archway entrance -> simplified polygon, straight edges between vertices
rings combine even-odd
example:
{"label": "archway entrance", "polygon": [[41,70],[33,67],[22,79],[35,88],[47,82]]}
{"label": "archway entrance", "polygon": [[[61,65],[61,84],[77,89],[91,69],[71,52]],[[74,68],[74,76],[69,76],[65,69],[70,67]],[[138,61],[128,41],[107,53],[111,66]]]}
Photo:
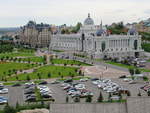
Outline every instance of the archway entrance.
{"label": "archway entrance", "polygon": [[139,52],[135,52],[135,57],[138,58],[139,56]]}

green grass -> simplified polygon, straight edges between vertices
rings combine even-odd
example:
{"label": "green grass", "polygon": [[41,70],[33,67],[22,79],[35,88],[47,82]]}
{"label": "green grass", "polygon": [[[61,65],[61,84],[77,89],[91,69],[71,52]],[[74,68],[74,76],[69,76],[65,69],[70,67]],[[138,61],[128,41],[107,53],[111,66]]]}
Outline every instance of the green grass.
{"label": "green grass", "polygon": [[[5,82],[2,84],[7,85],[13,85],[19,83],[20,84],[24,84],[28,82],[24,81],[19,81],[15,82],[11,81],[13,82]],[[43,81],[44,80],[35,80],[34,83],[38,84],[39,83]]]}
{"label": "green grass", "polygon": [[65,52],[62,50],[52,50],[55,52]]}
{"label": "green grass", "polygon": [[[20,58],[21,61],[26,61],[37,62],[41,62],[39,63],[44,62],[44,58],[42,57],[30,57],[28,58]],[[18,60],[19,62],[19,59]]]}
{"label": "green grass", "polygon": [[114,65],[125,68],[129,68],[127,69],[131,68],[135,68],[135,66],[132,66],[124,64],[114,62],[110,61],[109,61],[104,62],[110,64]]}
{"label": "green grass", "polygon": [[[62,76],[65,76],[63,77],[74,75],[72,76],[76,76],[80,75],[76,72],[78,68],[72,67],[56,66],[44,66],[40,68],[36,70],[37,71],[29,74],[23,74],[17,75],[19,80],[27,80],[27,76],[29,76],[31,80],[32,79],[39,79],[39,76],[37,75],[40,75],[40,79],[48,79],[49,77],[48,78],[48,73],[52,74],[51,75],[50,78],[58,78]],[[8,78],[9,81],[16,81],[16,77],[15,76],[13,77]]]}
{"label": "green grass", "polygon": [[70,64],[76,65],[87,66],[91,66],[91,65],[86,63],[73,60],[69,60],[59,59],[53,59],[50,61],[54,64],[67,64],[72,65]]}
{"label": "green grass", "polygon": [[33,53],[29,53],[19,52],[15,52],[13,53],[2,53],[0,54],[0,58],[5,57],[27,57],[34,56],[34,54]]}
{"label": "green grass", "polygon": [[38,66],[34,64],[32,66],[32,64],[18,63],[2,63],[4,64],[0,64],[0,77],[5,76],[6,76],[10,73],[12,74],[16,73],[12,71],[14,70],[20,70],[29,69],[35,66]]}
{"label": "green grass", "polygon": [[143,51],[150,52],[150,44],[148,43],[142,43],[142,48],[145,50]]}
{"label": "green grass", "polygon": [[[135,68],[133,69],[137,68],[134,66],[123,64],[110,61],[106,61],[105,63],[111,64],[119,67],[128,68],[126,69]],[[149,69],[139,68],[140,71],[145,72],[150,72],[150,70]]]}
{"label": "green grass", "polygon": [[18,49],[18,52],[30,53],[34,53],[36,51],[33,49],[29,49],[22,48]]}

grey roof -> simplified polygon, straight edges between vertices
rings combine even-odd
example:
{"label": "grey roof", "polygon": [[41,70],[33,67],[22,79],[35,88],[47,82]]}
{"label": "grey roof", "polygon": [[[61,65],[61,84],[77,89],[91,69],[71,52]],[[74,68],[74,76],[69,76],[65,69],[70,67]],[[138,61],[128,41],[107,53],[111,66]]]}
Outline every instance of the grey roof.
{"label": "grey roof", "polygon": [[99,36],[100,36],[105,33],[105,30],[103,29],[99,29],[98,31],[97,29],[96,35]]}
{"label": "grey roof", "polygon": [[94,21],[93,20],[90,16],[90,14],[87,15],[89,16],[85,19],[84,24],[85,25],[94,25]]}
{"label": "grey roof", "polygon": [[130,28],[132,29],[129,29],[128,33],[131,35],[133,35],[137,33],[136,29],[134,28]]}

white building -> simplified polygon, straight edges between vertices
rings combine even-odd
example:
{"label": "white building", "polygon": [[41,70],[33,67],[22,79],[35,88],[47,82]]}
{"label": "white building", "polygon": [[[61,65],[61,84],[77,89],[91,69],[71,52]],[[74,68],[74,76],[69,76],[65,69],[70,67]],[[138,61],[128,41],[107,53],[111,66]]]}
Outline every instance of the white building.
{"label": "white building", "polygon": [[128,31],[127,35],[111,35],[106,28],[103,27],[101,21],[101,25],[94,25],[94,21],[93,20],[90,16],[90,14],[87,15],[89,16],[85,19],[84,24],[80,29],[80,31],[76,34],[56,34],[52,36],[52,39],[50,45],[50,49],[59,50],[65,50],[86,52],[89,55],[96,58],[105,58],[103,57],[112,58],[118,58],[135,57],[139,57],[141,56],[143,51],[141,47],[141,37],[135,29],[133,29],[133,28]]}

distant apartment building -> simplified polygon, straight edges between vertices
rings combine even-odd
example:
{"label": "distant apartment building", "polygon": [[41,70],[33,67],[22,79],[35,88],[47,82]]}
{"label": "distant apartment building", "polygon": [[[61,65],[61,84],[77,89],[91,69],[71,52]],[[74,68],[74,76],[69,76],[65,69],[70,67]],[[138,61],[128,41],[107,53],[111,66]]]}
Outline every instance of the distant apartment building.
{"label": "distant apartment building", "polygon": [[20,38],[20,43],[26,45],[30,46],[31,47],[41,48],[42,47],[48,47],[51,39],[51,29],[50,25],[41,23],[42,24],[37,24],[33,21],[29,21],[28,24],[22,27],[21,26],[20,36],[19,34]]}
{"label": "distant apartment building", "polygon": [[133,27],[139,32],[149,32],[150,34],[150,17],[149,19],[138,22],[140,23],[135,23],[129,24],[129,23],[125,26],[129,29]]}

